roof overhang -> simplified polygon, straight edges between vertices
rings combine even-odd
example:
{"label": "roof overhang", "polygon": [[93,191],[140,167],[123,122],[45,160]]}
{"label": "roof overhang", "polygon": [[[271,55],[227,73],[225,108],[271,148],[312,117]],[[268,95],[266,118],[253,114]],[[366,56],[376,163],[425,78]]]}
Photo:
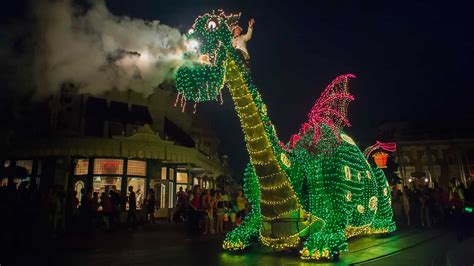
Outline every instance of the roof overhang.
{"label": "roof overhang", "polygon": [[207,172],[217,175],[222,174],[222,169],[218,161],[210,159],[201,153],[196,149],[177,145],[172,142],[161,140],[159,136],[146,133],[137,133],[130,137],[115,137],[110,139],[89,137],[55,137],[18,139],[3,147],[3,157],[6,159],[53,157],[65,156],[78,157],[92,157],[125,158],[154,159],[174,162],[178,164],[188,164],[192,167],[203,168]]}

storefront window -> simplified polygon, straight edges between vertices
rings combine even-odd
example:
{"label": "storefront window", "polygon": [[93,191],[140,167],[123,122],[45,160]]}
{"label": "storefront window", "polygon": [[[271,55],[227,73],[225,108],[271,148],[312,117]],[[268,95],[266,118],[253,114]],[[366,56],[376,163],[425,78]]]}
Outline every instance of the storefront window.
{"label": "storefront window", "polygon": [[[134,177],[130,177],[128,178],[127,179],[127,197],[129,193],[128,190],[128,186],[132,186],[135,193],[136,199],[136,203],[137,209],[142,209],[143,205],[144,205],[145,193],[144,188],[145,190],[145,178]],[[126,208],[128,209],[129,203],[127,202]]]}
{"label": "storefront window", "polygon": [[183,183],[187,184],[188,182],[188,173],[182,172],[178,172],[177,175],[176,182],[179,183]]}
{"label": "storefront window", "polygon": [[88,174],[89,160],[87,159],[78,159],[74,169],[74,175],[86,175]]}
{"label": "storefront window", "polygon": [[184,172],[177,172],[176,180],[177,186],[176,188],[178,192],[179,191],[181,187],[184,192],[188,186],[188,173]]}
{"label": "storefront window", "polygon": [[107,192],[114,186],[115,186],[115,190],[120,190],[121,188],[121,182],[122,178],[118,176],[94,176],[93,183],[93,191],[95,192],[99,192],[99,198],[102,192]]}
{"label": "storefront window", "polygon": [[174,169],[173,168],[169,168],[169,180],[174,180]]}
{"label": "storefront window", "polygon": [[199,179],[196,177],[194,177],[193,180],[193,185],[199,185]]}
{"label": "storefront window", "polygon": [[161,194],[160,201],[160,208],[165,208],[166,206],[165,202],[166,200],[166,186],[165,184],[161,184],[161,189],[160,196]]}
{"label": "storefront window", "polygon": [[166,167],[162,167],[161,170],[161,178],[162,180],[166,180],[167,178],[167,169]]}
{"label": "storefront window", "polygon": [[95,159],[94,162],[94,174],[97,175],[122,175],[123,173],[123,160],[121,159]]}
{"label": "storefront window", "polygon": [[128,160],[127,165],[127,175],[138,176],[146,176],[146,163],[145,161],[135,160]]}
{"label": "storefront window", "polygon": [[84,182],[79,180],[80,181],[76,181],[76,183],[74,185],[74,191],[76,191],[78,199],[79,199],[79,202],[81,202],[82,196],[81,191],[85,186],[84,187]]}
{"label": "storefront window", "polygon": [[174,206],[174,182],[169,182],[169,203],[168,208],[173,208]]}

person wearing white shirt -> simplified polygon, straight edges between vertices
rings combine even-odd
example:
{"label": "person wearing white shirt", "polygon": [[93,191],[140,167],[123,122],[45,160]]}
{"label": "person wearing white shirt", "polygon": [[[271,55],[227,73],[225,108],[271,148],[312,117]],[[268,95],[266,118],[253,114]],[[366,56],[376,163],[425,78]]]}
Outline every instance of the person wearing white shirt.
{"label": "person wearing white shirt", "polygon": [[243,61],[247,66],[248,68],[248,62],[249,64],[250,57],[249,53],[247,49],[246,43],[251,39],[253,31],[253,27],[255,23],[255,19],[250,19],[248,23],[248,29],[246,34],[242,35],[241,36],[242,30],[243,29],[239,26],[234,27],[232,32],[233,36],[232,43],[233,46],[241,57]]}

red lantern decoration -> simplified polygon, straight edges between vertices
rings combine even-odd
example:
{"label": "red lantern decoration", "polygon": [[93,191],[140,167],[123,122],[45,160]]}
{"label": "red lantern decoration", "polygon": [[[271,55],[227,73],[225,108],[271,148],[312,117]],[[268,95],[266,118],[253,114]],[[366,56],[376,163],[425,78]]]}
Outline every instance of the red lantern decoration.
{"label": "red lantern decoration", "polygon": [[387,160],[389,156],[387,153],[381,152],[377,152],[371,157],[373,157],[376,164],[378,168],[387,168]]}

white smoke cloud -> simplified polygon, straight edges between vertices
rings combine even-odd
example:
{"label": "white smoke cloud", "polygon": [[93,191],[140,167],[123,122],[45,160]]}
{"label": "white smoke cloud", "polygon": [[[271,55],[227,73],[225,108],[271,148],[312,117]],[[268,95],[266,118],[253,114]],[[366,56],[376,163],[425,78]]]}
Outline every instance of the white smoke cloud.
{"label": "white smoke cloud", "polygon": [[99,93],[113,89],[123,90],[130,89],[149,95],[159,85],[170,78],[173,72],[182,62],[182,52],[186,47],[184,37],[177,29],[162,24],[158,21],[147,21],[140,19],[125,17],[117,17],[109,12],[103,0],[95,1],[89,9],[83,10],[73,4],[73,0],[42,0],[34,6],[34,15],[37,27],[35,31],[34,67],[33,71],[38,95],[48,95],[57,91],[64,82],[71,82],[79,87],[80,93]]}

